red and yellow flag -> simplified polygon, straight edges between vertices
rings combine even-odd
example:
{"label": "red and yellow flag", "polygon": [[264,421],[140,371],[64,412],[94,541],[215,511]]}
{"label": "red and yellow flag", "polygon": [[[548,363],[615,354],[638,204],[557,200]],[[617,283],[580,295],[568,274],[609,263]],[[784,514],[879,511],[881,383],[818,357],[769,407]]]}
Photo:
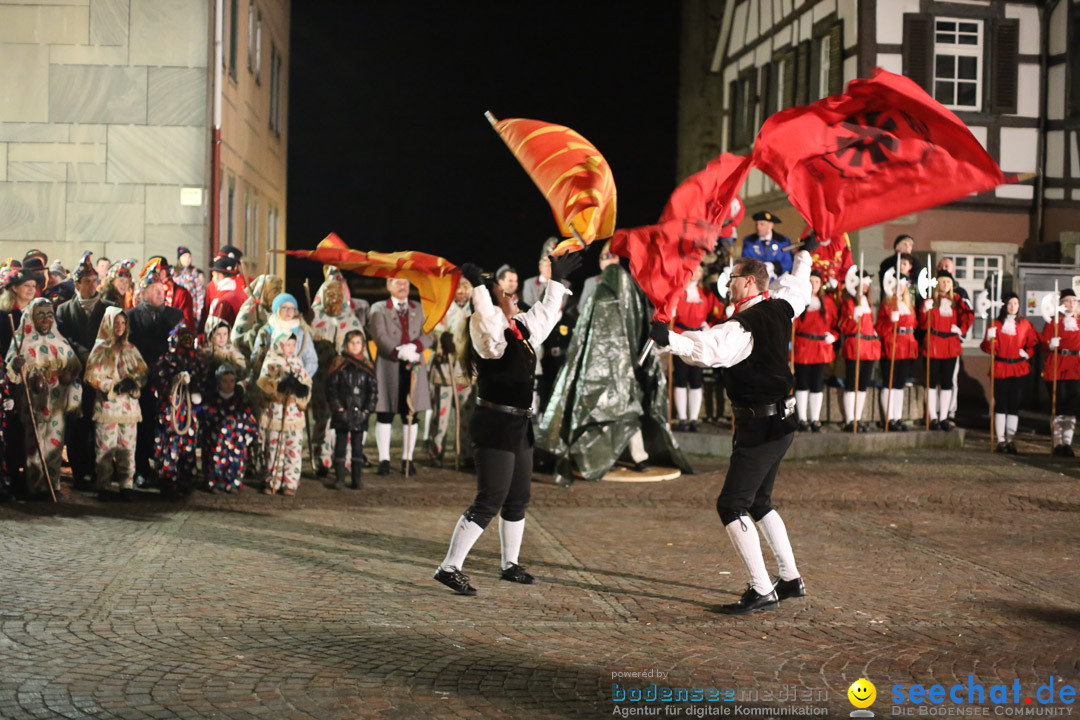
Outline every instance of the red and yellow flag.
{"label": "red and yellow flag", "polygon": [[441,257],[415,251],[385,253],[373,251],[367,252],[351,249],[334,233],[330,233],[313,251],[301,250],[275,251],[320,262],[367,276],[390,278],[404,278],[418,288],[425,317],[422,332],[429,333],[441,321],[454,297],[462,272],[453,264]]}
{"label": "red and yellow flag", "polygon": [[562,235],[568,239],[556,246],[554,254],[578,250],[597,239],[609,238],[615,230],[616,210],[616,188],[610,167],[596,147],[576,131],[564,126],[529,119],[511,118],[498,121],[488,112],[489,121],[532,179],[550,205]]}

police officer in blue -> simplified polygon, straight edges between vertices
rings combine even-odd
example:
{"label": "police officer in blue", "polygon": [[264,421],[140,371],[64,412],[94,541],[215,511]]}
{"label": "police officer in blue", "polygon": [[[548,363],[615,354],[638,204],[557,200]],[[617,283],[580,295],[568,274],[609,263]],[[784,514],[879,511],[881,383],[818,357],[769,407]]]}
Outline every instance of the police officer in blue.
{"label": "police officer in blue", "polygon": [[755,222],[756,232],[745,237],[743,243],[742,257],[754,258],[772,266],[776,276],[792,271],[793,253],[784,250],[791,242],[789,238],[781,234],[773,232],[774,225],[781,223],[781,219],[768,211],[761,211],[754,214],[752,218]]}

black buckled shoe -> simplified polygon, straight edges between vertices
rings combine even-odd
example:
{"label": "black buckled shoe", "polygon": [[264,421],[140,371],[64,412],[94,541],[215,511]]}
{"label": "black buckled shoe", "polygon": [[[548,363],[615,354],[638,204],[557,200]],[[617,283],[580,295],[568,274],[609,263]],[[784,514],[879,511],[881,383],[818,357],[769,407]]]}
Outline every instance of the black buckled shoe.
{"label": "black buckled shoe", "polygon": [[380,476],[386,476],[390,474],[390,462],[387,460],[381,460],[378,467],[377,474]]}
{"label": "black buckled shoe", "polygon": [[450,588],[460,595],[473,596],[477,595],[477,590],[469,584],[469,578],[458,569],[445,570],[440,567],[434,575],[434,579]]}
{"label": "black buckled shoe", "polygon": [[652,466],[648,460],[640,462],[634,462],[632,469],[636,472],[644,472],[652,468]]}
{"label": "black buckled shoe", "polygon": [[815,421],[810,424],[810,428],[812,432],[817,433],[822,432],[822,425],[820,421]]}
{"label": "black buckled shoe", "polygon": [[806,432],[810,430],[810,425],[804,420],[799,420],[797,426],[797,430],[800,432]]}
{"label": "black buckled shoe", "polygon": [[525,570],[525,568],[515,563],[510,563],[510,567],[502,570],[501,575],[502,580],[523,584],[534,584],[534,577]]}
{"label": "black buckled shoe", "polygon": [[997,443],[994,450],[995,453],[1001,453],[1003,454],[1008,452],[1008,444],[1003,441]]}
{"label": "black buckled shoe", "polygon": [[932,431],[936,431],[941,429],[940,422],[936,419],[932,419],[929,423],[928,429]]}
{"label": "black buckled shoe", "polygon": [[778,577],[774,583],[774,592],[776,593],[778,600],[783,600],[791,598],[802,597],[806,595],[805,585],[801,576],[792,580],[786,581]]}
{"label": "black buckled shoe", "polygon": [[1006,450],[1008,454],[1018,455],[1018,450],[1015,444],[1011,439],[1006,444]]}
{"label": "black buckled shoe", "polygon": [[402,462],[402,474],[408,477],[417,476],[418,470],[415,460],[403,461]]}
{"label": "black buckled shoe", "polygon": [[738,602],[715,606],[711,611],[723,614],[734,615],[745,615],[764,610],[776,610],[779,606],[779,600],[776,592],[772,591],[765,595],[762,595],[750,584]]}

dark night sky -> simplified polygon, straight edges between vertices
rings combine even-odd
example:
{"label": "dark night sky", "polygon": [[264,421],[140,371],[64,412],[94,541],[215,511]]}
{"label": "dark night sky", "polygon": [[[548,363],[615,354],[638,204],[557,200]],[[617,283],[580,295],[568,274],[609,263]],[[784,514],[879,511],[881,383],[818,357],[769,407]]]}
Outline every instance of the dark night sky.
{"label": "dark night sky", "polygon": [[[586,2],[358,2],[354,0],[293,0],[292,9],[287,235],[290,248],[314,247],[329,231],[335,231],[353,248],[365,250],[418,250],[441,255],[458,264],[472,259],[490,270],[506,261],[516,265],[524,277],[535,274],[540,244],[557,230],[547,203],[482,115],[489,108],[497,118],[524,117],[568,125],[597,145],[612,167],[618,191],[618,226],[623,227],[654,223],[675,184],[679,3],[590,0]],[[289,275],[317,273],[306,260],[290,260]]]}

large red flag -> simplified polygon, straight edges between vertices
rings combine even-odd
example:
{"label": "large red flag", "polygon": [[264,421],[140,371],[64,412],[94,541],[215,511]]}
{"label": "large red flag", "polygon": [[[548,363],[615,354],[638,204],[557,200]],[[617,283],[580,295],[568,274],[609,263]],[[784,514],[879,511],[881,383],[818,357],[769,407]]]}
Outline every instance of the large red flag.
{"label": "large red flag", "polygon": [[441,257],[415,251],[389,253],[360,251],[351,249],[334,233],[330,233],[314,251],[275,251],[316,261],[369,276],[389,278],[405,278],[418,288],[425,317],[422,332],[429,333],[441,321],[454,297],[462,272],[453,264]]}
{"label": "large red flag", "polygon": [[615,228],[617,194],[610,166],[594,145],[571,128],[541,121],[517,118],[509,118],[498,121],[488,112],[489,121],[532,179],[549,204],[563,236],[569,239],[559,244],[553,254],[579,250],[595,240],[609,237]]}
{"label": "large red flag", "polygon": [[677,304],[691,278],[695,267],[699,264],[705,252],[713,250],[720,226],[699,221],[672,219],[657,225],[616,230],[611,240],[611,251],[615,254],[629,259],[631,275],[645,293],[655,308],[653,319],[668,323],[672,322]]}
{"label": "large red flag", "polygon": [[744,182],[751,166],[752,158],[723,153],[709,162],[704,169],[686,178],[673,192],[660,217],[661,223],[671,219],[700,219],[715,225],[738,224],[744,211],[737,199],[737,194]]}
{"label": "large red flag", "polygon": [[1016,176],[1006,176],[960,119],[908,78],[877,69],[872,78],[851,80],[844,95],[828,97],[807,106],[795,107],[776,113],[763,124],[754,146],[754,164],[786,190],[793,205],[822,237],[832,237],[1016,181]]}

